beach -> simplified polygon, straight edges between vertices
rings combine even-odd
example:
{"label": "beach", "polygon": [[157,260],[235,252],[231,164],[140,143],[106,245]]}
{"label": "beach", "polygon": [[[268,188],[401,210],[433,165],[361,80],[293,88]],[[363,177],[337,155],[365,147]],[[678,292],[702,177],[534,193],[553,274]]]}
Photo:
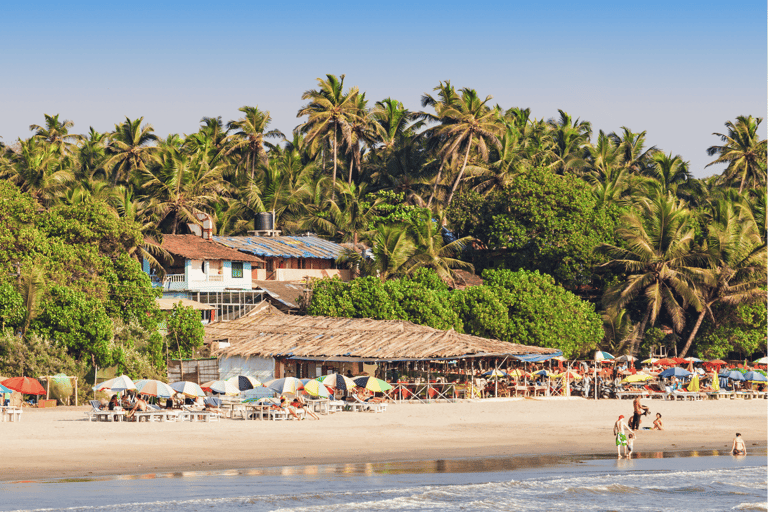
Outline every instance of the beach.
{"label": "beach", "polygon": [[[499,457],[520,455],[615,454],[612,426],[619,414],[631,416],[632,401],[568,399],[496,399],[455,403],[391,404],[384,414],[342,412],[312,420],[284,422],[229,420],[211,423],[99,423],[85,421],[85,407],[61,407],[49,409],[25,409],[20,423],[1,423],[0,478],[5,481],[140,474],[158,472],[217,470],[302,465]],[[675,450],[728,452],[735,432],[741,432],[749,449],[766,447],[768,412],[765,400],[673,402],[644,400],[652,412],[664,415],[665,431],[640,431],[634,450],[639,454]],[[643,426],[651,426],[653,415],[644,417]]]}

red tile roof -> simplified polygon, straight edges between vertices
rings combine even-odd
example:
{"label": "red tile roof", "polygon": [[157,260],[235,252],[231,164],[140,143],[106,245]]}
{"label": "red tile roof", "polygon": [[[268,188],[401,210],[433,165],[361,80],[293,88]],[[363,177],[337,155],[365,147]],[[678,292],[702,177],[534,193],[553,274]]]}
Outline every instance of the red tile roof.
{"label": "red tile roof", "polygon": [[244,253],[230,248],[211,240],[206,240],[199,236],[195,235],[163,235],[163,241],[161,247],[166,250],[171,254],[194,260],[221,260],[241,262],[264,263],[264,260],[253,255]]}

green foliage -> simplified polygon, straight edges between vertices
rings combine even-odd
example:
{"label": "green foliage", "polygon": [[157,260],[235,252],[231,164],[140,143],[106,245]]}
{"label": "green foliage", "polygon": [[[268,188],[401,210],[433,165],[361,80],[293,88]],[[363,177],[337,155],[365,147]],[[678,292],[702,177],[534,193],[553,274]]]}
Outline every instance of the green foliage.
{"label": "green foliage", "polygon": [[173,309],[168,315],[166,323],[167,328],[166,341],[169,351],[173,351],[180,359],[193,357],[195,350],[203,345],[204,335],[204,328],[201,322],[200,313],[192,307],[186,307],[181,302],[174,304]]}
{"label": "green foliage", "polygon": [[33,321],[31,327],[32,331],[66,348],[69,353],[77,359],[85,359],[90,361],[92,355],[97,365],[103,367],[113,365],[116,361],[116,354],[112,345],[113,325],[106,312],[102,302],[83,293],[61,286],[53,285],[42,302],[41,311]]}
{"label": "green foliage", "polygon": [[417,224],[423,216],[424,212],[428,212],[430,210],[407,203],[405,199],[405,193],[388,190],[383,190],[369,195],[370,204],[379,201],[376,207],[376,215],[372,217],[368,229],[372,230],[381,225],[404,224]]}
{"label": "green foliage", "polygon": [[741,304],[736,307],[722,306],[716,307],[716,318],[723,319],[718,325],[714,325],[709,318],[704,322],[697,340],[696,346],[699,357],[714,358],[729,358],[729,354],[738,354],[738,358],[759,354],[764,355],[766,336],[768,313],[765,300],[747,304]]}
{"label": "green foliage", "polygon": [[11,285],[6,282],[0,285],[0,329],[4,330],[9,327],[13,331],[22,326],[25,316],[24,302],[20,293]]}
{"label": "green foliage", "polygon": [[489,263],[502,268],[536,270],[551,275],[560,283],[569,288],[589,283],[593,265],[599,261],[592,249],[600,243],[612,240],[614,219],[605,208],[598,208],[587,184],[572,176],[560,176],[541,169],[514,175],[506,187],[485,197],[475,192],[469,192],[455,202],[448,212],[448,219],[458,234],[472,236],[492,252]]}
{"label": "green foliage", "polygon": [[159,289],[153,288],[149,276],[143,272],[139,263],[124,254],[119,254],[104,271],[104,279],[108,282],[109,296],[105,306],[108,315],[114,319],[120,319],[124,322],[136,321],[143,328],[150,331],[157,331],[160,314],[155,298],[159,297],[163,294]]}
{"label": "green foliage", "polygon": [[36,376],[52,375],[62,372],[70,375],[85,376],[88,362],[78,361],[68,354],[66,347],[51,342],[42,337],[34,334],[24,339],[13,334],[9,329],[0,332],[0,376]]}

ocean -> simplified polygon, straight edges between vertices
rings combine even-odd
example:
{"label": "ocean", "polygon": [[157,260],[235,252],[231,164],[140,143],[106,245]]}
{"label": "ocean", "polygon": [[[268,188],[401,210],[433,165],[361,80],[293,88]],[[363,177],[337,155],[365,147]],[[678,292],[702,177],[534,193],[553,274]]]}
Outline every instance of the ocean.
{"label": "ocean", "polygon": [[618,460],[605,456],[522,456],[506,458],[443,460],[408,462],[281,467],[224,471],[163,473],[84,479],[66,479],[0,483],[0,510],[69,511],[255,511],[295,512],[304,511],[511,511],[647,511],[670,510],[681,511],[768,510],[768,479],[765,447],[745,457],[734,457],[713,452],[671,452],[641,453],[632,460]]}

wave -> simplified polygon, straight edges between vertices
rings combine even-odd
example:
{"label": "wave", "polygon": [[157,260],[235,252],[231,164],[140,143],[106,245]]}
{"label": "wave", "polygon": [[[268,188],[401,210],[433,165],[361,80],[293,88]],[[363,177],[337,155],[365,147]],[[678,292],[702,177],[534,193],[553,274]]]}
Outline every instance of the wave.
{"label": "wave", "polygon": [[768,502],[761,503],[742,503],[732,509],[736,510],[747,510],[764,511],[768,511]]}

